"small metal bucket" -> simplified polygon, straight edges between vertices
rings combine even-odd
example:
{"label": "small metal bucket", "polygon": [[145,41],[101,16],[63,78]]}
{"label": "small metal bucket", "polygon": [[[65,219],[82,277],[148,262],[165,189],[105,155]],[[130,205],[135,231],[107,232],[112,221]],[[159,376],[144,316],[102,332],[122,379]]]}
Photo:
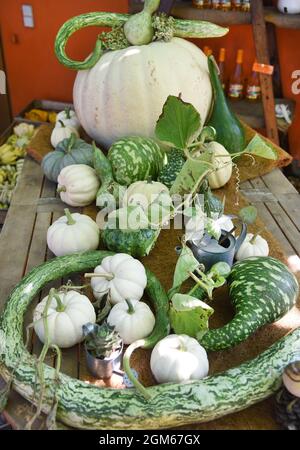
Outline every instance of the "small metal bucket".
{"label": "small metal bucket", "polygon": [[[102,359],[94,357],[87,349],[85,344],[85,352],[86,356],[87,366],[92,375],[96,378],[101,379],[107,379],[111,377],[114,372],[119,372],[120,370],[122,358],[123,344],[122,344],[121,348],[117,351],[110,357]],[[95,325],[93,324],[88,324],[83,326],[83,334],[85,337],[89,334],[94,331]]]}

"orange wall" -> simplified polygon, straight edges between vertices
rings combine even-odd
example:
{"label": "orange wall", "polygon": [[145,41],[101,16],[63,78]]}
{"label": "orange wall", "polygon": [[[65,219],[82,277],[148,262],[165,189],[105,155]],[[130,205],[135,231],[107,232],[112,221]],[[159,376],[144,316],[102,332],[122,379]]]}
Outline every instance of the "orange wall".
{"label": "orange wall", "polygon": [[[70,101],[72,97],[72,89],[75,73],[61,66],[54,55],[53,47],[56,35],[60,27],[67,19],[80,14],[93,11],[110,11],[126,13],[128,9],[128,0],[16,0],[0,0],[0,26],[6,63],[6,68],[12,105],[14,115],[33,99],[50,99],[64,101]],[[79,31],[71,40],[68,50],[73,58],[84,59],[93,48],[99,28],[93,28]],[[35,22],[35,29],[24,28],[21,9],[21,4],[32,4]],[[17,38],[18,43],[13,43],[13,38]]]}
{"label": "orange wall", "polygon": [[[72,100],[72,89],[75,73],[61,66],[56,59],[53,50],[53,45],[57,31],[65,21],[73,16],[86,12],[102,10],[120,12],[127,12],[127,0],[25,0],[0,0],[0,24],[13,112],[15,114],[34,98],[67,101]],[[291,91],[291,75],[294,70],[300,70],[300,31],[279,29],[277,33],[284,94],[287,98],[294,98],[297,103],[296,117],[289,134],[291,151],[293,155],[300,159],[300,95],[293,95]],[[216,55],[221,45],[227,48],[227,69],[229,73],[234,66],[234,58],[238,48],[245,48],[245,77],[249,75],[255,55],[252,31],[251,26],[232,26],[228,35],[220,39],[195,40],[200,47],[207,45],[211,46]],[[87,56],[93,47],[99,29],[80,30],[71,40],[68,51],[72,57],[82,59]],[[35,19],[35,29],[28,29],[23,27],[21,11],[21,3],[32,3]],[[14,34],[17,38],[19,43],[13,43]]]}

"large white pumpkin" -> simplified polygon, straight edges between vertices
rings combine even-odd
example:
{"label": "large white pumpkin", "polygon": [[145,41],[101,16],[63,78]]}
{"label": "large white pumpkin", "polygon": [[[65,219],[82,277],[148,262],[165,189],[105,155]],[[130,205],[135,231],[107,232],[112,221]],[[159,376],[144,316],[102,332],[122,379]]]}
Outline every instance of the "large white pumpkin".
{"label": "large white pumpkin", "polygon": [[116,140],[130,135],[153,137],[156,123],[162,111],[163,106],[168,96],[182,94],[182,99],[187,102],[192,103],[201,115],[202,123],[206,120],[212,101],[212,92],[207,63],[207,58],[197,46],[183,39],[174,38],[169,42],[154,42],[148,45],[140,46],[133,46],[125,49],[104,54],[96,65],[90,70],[78,72],[73,91],[75,109],[81,124],[89,136],[107,148]]}

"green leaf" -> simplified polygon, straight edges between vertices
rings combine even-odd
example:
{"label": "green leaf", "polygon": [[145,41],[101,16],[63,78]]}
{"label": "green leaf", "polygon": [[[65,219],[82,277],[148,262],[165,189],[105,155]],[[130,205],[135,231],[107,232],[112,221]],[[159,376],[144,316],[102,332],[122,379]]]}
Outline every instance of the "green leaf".
{"label": "green leaf", "polygon": [[190,272],[194,272],[195,269],[199,267],[199,263],[193,254],[192,250],[188,247],[184,245],[181,252],[177,262],[173,278],[173,283],[172,290],[177,290],[190,276]]}
{"label": "green leaf", "polygon": [[178,97],[173,96],[169,96],[164,104],[163,111],[157,123],[155,132],[156,136],[159,140],[181,149],[185,149],[196,137],[199,134],[201,126],[201,119],[198,112],[193,105],[185,102]]}
{"label": "green leaf", "polygon": [[238,214],[242,221],[247,224],[250,225],[254,223],[256,221],[257,217],[257,208],[254,206],[249,206],[241,209]]}
{"label": "green leaf", "polygon": [[248,153],[252,155],[261,157],[265,159],[272,160],[276,160],[278,159],[278,155],[275,148],[270,144],[265,141],[259,134],[256,134],[253,138],[249,143],[244,151],[244,153]]}
{"label": "green leaf", "polygon": [[212,157],[212,153],[207,149],[201,156],[196,159],[188,159],[182,168],[170,190],[171,195],[182,195],[188,194],[192,195],[197,192],[197,191],[204,179],[210,172],[212,170],[211,165]]}
{"label": "green leaf", "polygon": [[175,294],[172,299],[169,315],[170,317],[171,327],[176,334],[184,334],[199,339],[208,331],[208,319],[215,311],[207,304],[191,296],[182,294]]}
{"label": "green leaf", "polygon": [[207,218],[206,225],[206,232],[212,237],[218,241],[220,239],[222,232],[221,233],[221,228],[218,224],[217,220],[214,220],[210,218]]}

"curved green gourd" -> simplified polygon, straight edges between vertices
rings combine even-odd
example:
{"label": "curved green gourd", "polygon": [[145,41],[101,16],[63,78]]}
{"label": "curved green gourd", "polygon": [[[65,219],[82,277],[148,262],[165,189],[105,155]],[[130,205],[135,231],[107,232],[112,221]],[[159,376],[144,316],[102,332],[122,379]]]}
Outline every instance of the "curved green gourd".
{"label": "curved green gourd", "polygon": [[[133,389],[118,390],[114,389],[102,389],[60,373],[57,392],[58,404],[57,418],[66,424],[77,428],[88,429],[149,429],[168,428],[198,422],[205,422],[246,408],[264,399],[275,392],[280,386],[284,368],[295,359],[295,353],[300,350],[300,328],[282,339],[256,358],[226,372],[197,381],[179,384],[166,384],[147,388],[152,399],[148,402]],[[13,372],[13,388],[32,403],[34,397],[37,401],[40,387],[36,384],[36,359],[26,351],[23,341],[23,320],[30,303],[38,293],[48,282],[74,272],[91,270],[111,253],[98,251],[53,259],[29,273],[15,288],[9,298],[1,322],[0,373],[7,381]],[[167,331],[165,322],[166,294],[157,279],[147,270],[148,284],[157,318],[162,316],[164,322],[154,329],[157,338],[150,343],[152,347],[156,339],[161,339]],[[52,382],[55,378],[55,369],[44,364],[45,381],[46,387],[43,405],[43,411],[48,414],[52,406],[56,385]]]}
{"label": "curved green gourd", "polygon": [[58,176],[63,168],[70,165],[79,164],[84,164],[93,167],[93,149],[91,145],[80,139],[77,139],[75,135],[72,135],[71,137],[60,142],[54,151],[52,151],[43,158],[41,166],[47,178],[53,182],[57,182]]}
{"label": "curved green gourd", "polygon": [[[99,60],[103,53],[103,44],[100,35],[98,38],[94,49],[91,55],[85,61],[75,61],[69,58],[66,53],[66,46],[69,39],[76,31],[88,27],[94,26],[115,28],[124,26],[127,21],[132,19],[133,16],[126,14],[122,14],[103,12],[91,12],[73,18],[69,20],[62,26],[57,35],[55,43],[55,52],[58,59],[62,64],[71,69],[76,70],[84,70],[91,69]],[[228,28],[224,28],[208,22],[202,21],[197,21],[174,19],[174,36],[184,38],[196,38],[219,37],[223,36],[228,33]]]}
{"label": "curved green gourd", "polygon": [[245,340],[262,326],[277,321],[284,315],[295,305],[299,292],[299,286],[296,278],[288,268],[280,261],[271,257],[252,257],[236,263],[233,267],[228,279],[230,300],[235,309],[235,317],[227,324],[221,328],[209,330],[203,337],[200,342],[206,349],[214,351],[226,349],[234,346]]}
{"label": "curved green gourd", "polygon": [[211,55],[208,59],[208,64],[212,86],[213,87],[214,101],[211,115],[208,121],[207,125],[213,127],[217,133],[216,141],[223,145],[229,153],[234,153],[241,152],[246,148],[245,132],[241,123],[231,109],[228,103],[223,90],[214,58]]}

